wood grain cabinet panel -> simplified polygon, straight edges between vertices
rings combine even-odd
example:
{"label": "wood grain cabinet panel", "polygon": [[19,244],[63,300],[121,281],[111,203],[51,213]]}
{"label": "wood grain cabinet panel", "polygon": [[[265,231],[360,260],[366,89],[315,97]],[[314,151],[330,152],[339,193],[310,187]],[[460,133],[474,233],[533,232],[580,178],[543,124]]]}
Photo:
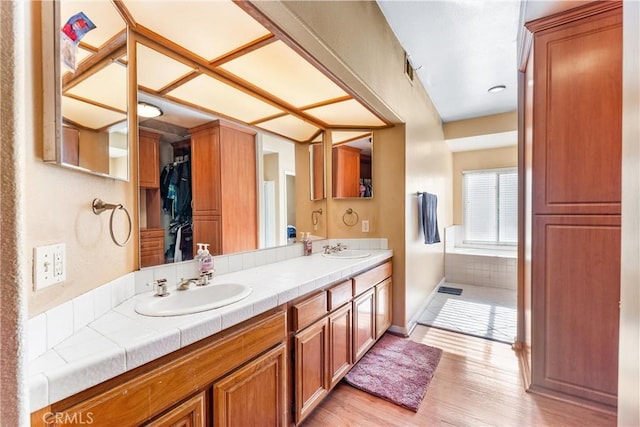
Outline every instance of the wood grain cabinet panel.
{"label": "wood grain cabinet panel", "polygon": [[296,423],[300,423],[321,401],[329,391],[328,364],[328,346],[329,342],[328,319],[324,318],[295,335],[295,401]]}
{"label": "wood grain cabinet panel", "polygon": [[533,256],[536,261],[532,279],[537,286],[533,301],[533,311],[538,315],[533,334],[533,355],[537,363],[531,368],[535,385],[615,406],[617,390],[619,300],[620,296],[620,216],[537,216],[534,225],[540,234],[545,236],[534,248]]}
{"label": "wood grain cabinet panel", "polygon": [[286,349],[286,345],[282,344],[239,369],[222,380],[213,384],[213,413],[214,425],[222,427],[251,426],[286,426]]}
{"label": "wood grain cabinet panel", "polygon": [[[253,250],[257,248],[257,220],[256,147],[255,132],[217,120],[190,130],[191,141],[192,191],[194,224],[200,224],[194,228],[194,254],[196,243],[209,243],[212,255]],[[217,230],[213,231],[208,228],[216,226]]]}
{"label": "wood grain cabinet panel", "polygon": [[332,389],[350,369],[353,363],[352,350],[352,307],[350,303],[333,312],[329,317],[329,364],[330,386]]}
{"label": "wood grain cabinet panel", "polygon": [[525,213],[522,246],[531,252],[530,265],[525,258],[524,289],[531,293],[524,298],[526,314],[530,311],[530,328],[525,324],[525,331],[530,330],[531,378],[530,390],[592,406],[614,408],[617,403],[619,301],[620,283],[620,253],[622,57],[622,2],[593,2],[565,12],[528,23],[527,27],[533,34],[533,58],[527,65],[526,76],[533,76],[533,86],[525,91],[521,106],[532,106],[532,111],[525,109],[525,130],[531,125],[532,133],[525,132],[521,151],[524,181],[521,189],[531,189],[531,211]]}
{"label": "wood grain cabinet panel", "polygon": [[165,260],[164,253],[164,228],[149,228],[140,230],[140,249],[141,267],[157,265],[163,264]]}
{"label": "wood grain cabinet panel", "polygon": [[348,302],[352,300],[353,296],[352,285],[352,280],[348,280],[333,286],[327,290],[328,302],[328,309],[331,311],[336,309]]}
{"label": "wood grain cabinet panel", "polygon": [[375,314],[376,305],[375,304],[375,290],[371,289],[353,300],[353,342],[354,362],[357,362],[376,341]]}
{"label": "wood grain cabinet panel", "polygon": [[559,214],[620,213],[621,191],[622,74],[622,26],[620,8],[561,25],[535,34],[534,45],[534,147],[533,151],[534,201],[537,213]]}
{"label": "wood grain cabinet panel", "polygon": [[390,277],[382,282],[375,286],[376,318],[376,339],[380,338],[392,324],[392,281]]}
{"label": "wood grain cabinet panel", "polygon": [[327,304],[327,293],[323,291],[321,292],[293,305],[292,314],[294,331],[300,331],[322,317],[328,313]]}
{"label": "wood grain cabinet panel", "polygon": [[356,276],[353,279],[353,294],[358,295],[371,288],[385,279],[391,276],[392,272],[392,265],[391,260],[382,264]]}
{"label": "wood grain cabinet panel", "polygon": [[354,147],[344,146],[337,146],[332,149],[333,193],[333,198],[356,197],[360,197],[360,149]]}
{"label": "wood grain cabinet panel", "polygon": [[202,392],[153,421],[144,425],[147,427],[204,427],[207,425],[206,420],[206,406],[205,393]]}
{"label": "wood grain cabinet panel", "polygon": [[159,146],[160,134],[143,130],[139,130],[139,137],[138,141],[139,147],[139,184],[140,188],[159,189],[159,184],[160,173],[159,170]]}

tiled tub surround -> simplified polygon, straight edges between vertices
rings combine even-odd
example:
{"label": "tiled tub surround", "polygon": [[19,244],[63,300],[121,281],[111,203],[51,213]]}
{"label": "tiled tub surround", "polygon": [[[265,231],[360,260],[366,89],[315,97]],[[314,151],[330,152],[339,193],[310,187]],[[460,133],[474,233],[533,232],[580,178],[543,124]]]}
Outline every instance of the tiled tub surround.
{"label": "tiled tub surround", "polygon": [[[37,410],[164,355],[228,328],[330,283],[347,278],[391,257],[386,239],[343,239],[314,241],[314,255],[303,258],[301,244],[231,255],[215,257],[216,274],[213,283],[238,282],[253,287],[253,293],[244,300],[222,308],[195,314],[170,317],[148,317],[137,314],[134,308],[139,299],[146,297],[153,292],[147,284],[156,279],[167,278],[170,292],[176,292],[175,285],[179,279],[195,276],[197,266],[194,261],[143,269],[115,280],[35,317],[29,321],[29,379],[31,412]],[[352,249],[366,249],[371,251],[371,257],[355,259],[329,259],[321,256],[322,245],[333,245],[340,241]]]}
{"label": "tiled tub surround", "polygon": [[462,239],[463,231],[462,226],[452,226],[445,229],[445,279],[449,282],[478,285],[512,289],[516,289],[517,281],[516,269],[517,261],[516,248],[475,248],[462,246]]}

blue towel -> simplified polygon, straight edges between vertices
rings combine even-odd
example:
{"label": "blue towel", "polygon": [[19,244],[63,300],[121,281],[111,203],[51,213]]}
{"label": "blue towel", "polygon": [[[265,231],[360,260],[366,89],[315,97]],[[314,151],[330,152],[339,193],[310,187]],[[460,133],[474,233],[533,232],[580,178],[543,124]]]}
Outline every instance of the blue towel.
{"label": "blue towel", "polygon": [[432,244],[440,242],[437,219],[437,196],[426,192],[422,192],[421,219],[425,240],[425,244]]}

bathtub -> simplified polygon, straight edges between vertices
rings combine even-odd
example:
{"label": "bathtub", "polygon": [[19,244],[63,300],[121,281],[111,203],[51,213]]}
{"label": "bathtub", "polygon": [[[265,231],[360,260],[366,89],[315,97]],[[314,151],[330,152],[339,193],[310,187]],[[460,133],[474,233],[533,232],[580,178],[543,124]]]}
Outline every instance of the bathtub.
{"label": "bathtub", "polygon": [[509,247],[486,248],[466,247],[460,245],[463,232],[462,226],[457,225],[445,228],[445,282],[487,286],[511,289],[516,289],[517,283],[516,269],[517,263],[517,249]]}

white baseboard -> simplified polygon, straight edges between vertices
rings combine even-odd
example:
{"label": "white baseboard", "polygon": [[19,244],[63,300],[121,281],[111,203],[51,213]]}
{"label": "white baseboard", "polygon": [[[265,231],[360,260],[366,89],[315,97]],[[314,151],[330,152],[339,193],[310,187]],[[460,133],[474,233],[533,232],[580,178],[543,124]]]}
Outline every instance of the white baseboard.
{"label": "white baseboard", "polygon": [[445,277],[444,276],[438,284],[429,295],[407,324],[406,326],[393,325],[389,328],[389,332],[406,337],[408,337],[413,331],[417,325],[417,322],[420,316],[435,296],[437,292],[439,287],[444,285],[445,281]]}

